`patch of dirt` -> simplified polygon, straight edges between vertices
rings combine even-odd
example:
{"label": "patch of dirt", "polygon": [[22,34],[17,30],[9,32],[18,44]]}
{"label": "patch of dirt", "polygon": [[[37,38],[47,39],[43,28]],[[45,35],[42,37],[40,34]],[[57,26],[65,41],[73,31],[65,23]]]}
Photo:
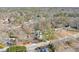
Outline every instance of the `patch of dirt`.
{"label": "patch of dirt", "polygon": [[64,30],[60,30],[55,32],[57,37],[63,37],[75,34],[77,34],[77,32],[75,31],[70,31]]}

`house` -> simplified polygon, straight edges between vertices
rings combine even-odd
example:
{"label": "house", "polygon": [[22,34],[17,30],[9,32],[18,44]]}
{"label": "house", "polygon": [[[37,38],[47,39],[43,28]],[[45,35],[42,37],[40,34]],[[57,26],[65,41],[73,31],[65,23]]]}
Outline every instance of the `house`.
{"label": "house", "polygon": [[10,46],[15,44],[16,40],[15,38],[6,38],[4,39],[4,43],[6,46]]}

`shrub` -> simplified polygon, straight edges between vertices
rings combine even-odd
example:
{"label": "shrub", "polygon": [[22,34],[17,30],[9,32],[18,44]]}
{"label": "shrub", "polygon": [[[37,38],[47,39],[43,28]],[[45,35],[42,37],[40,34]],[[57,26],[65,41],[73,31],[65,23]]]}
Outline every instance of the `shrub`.
{"label": "shrub", "polygon": [[49,51],[51,52],[55,52],[55,46],[50,44],[48,46]]}
{"label": "shrub", "polygon": [[13,47],[9,47],[7,50],[7,52],[26,52],[26,47],[22,46],[11,46]]}
{"label": "shrub", "polygon": [[0,44],[0,49],[3,48],[4,48],[4,46],[1,42]]}
{"label": "shrub", "polygon": [[43,38],[46,40],[50,40],[55,38],[54,31],[53,29],[49,28],[47,29],[46,30],[43,34]]}
{"label": "shrub", "polygon": [[10,36],[8,37],[13,38],[17,38],[17,36],[16,36],[11,32],[7,34]]}

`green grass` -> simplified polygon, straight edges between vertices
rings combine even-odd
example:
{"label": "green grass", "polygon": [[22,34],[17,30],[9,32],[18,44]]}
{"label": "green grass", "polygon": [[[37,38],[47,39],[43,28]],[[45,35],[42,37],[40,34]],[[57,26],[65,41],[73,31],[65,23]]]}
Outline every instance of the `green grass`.
{"label": "green grass", "polygon": [[7,51],[8,52],[26,52],[26,47],[24,46],[12,46],[8,48]]}

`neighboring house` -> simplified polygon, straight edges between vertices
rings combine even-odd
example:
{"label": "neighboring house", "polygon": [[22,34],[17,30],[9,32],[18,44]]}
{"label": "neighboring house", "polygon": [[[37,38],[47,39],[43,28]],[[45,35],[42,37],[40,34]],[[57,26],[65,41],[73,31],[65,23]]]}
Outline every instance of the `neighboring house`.
{"label": "neighboring house", "polygon": [[46,47],[39,47],[35,49],[37,52],[49,52],[48,48]]}
{"label": "neighboring house", "polygon": [[4,43],[6,46],[10,46],[15,44],[16,40],[15,38],[6,38],[4,39]]}

